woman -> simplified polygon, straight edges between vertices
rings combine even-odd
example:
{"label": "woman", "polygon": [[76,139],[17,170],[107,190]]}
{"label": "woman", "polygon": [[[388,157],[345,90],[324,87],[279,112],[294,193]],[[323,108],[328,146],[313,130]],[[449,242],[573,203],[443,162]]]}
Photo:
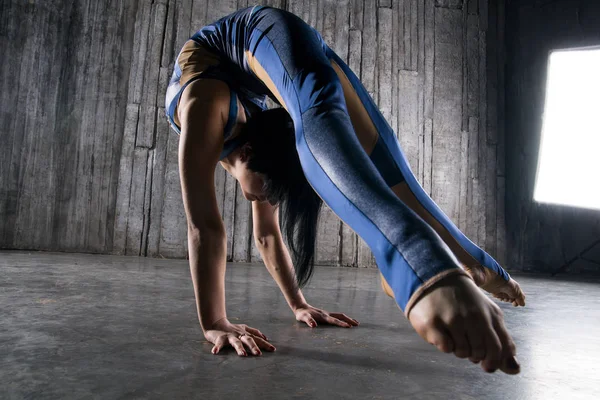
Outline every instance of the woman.
{"label": "woman", "polygon": [[[376,258],[385,292],[394,298],[420,336],[441,350],[482,365],[485,371],[519,372],[514,343],[505,328],[501,310],[478,289],[476,284],[504,301],[523,306],[525,297],[517,284],[490,256],[467,239],[425,193],[413,175],[390,127],[352,71],[324,42],[318,32],[291,13],[268,7],[256,6],[237,11],[198,31],[184,46],[179,55],[167,94],[166,109],[171,126],[180,134],[179,158],[183,199],[187,216],[190,263],[200,322],[206,338],[214,344],[213,353],[230,344],[241,355],[275,349],[258,329],[230,323],[225,314],[224,275],[226,256],[225,232],[215,198],[214,173],[217,162],[239,181],[246,199],[252,201],[254,233],[261,255],[298,319],[313,327],[319,322],[348,327],[358,325],[357,321],[343,314],[332,314],[308,305],[299,289],[311,275],[318,213],[323,201],[368,244]],[[294,260],[293,266],[279,230],[279,207]],[[278,102],[284,109],[264,111],[266,95]]]}

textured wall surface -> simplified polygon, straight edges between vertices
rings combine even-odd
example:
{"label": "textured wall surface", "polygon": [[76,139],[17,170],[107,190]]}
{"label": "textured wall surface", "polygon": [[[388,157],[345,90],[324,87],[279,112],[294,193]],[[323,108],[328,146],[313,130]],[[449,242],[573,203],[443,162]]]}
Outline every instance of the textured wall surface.
{"label": "textured wall surface", "polygon": [[[164,116],[163,97],[175,56],[186,39],[201,26],[239,8],[254,4],[245,0],[63,1],[29,2],[11,0],[0,5],[0,38],[5,54],[0,63],[2,107],[0,149],[0,247],[112,253],[170,257],[186,257],[186,226],[179,186],[177,160],[178,137],[169,129]],[[469,238],[503,263],[506,254],[504,215],[504,150],[503,103],[503,57],[504,0],[284,0],[257,2],[291,10],[320,31],[329,45],[354,69],[396,132],[414,173],[429,194]],[[250,209],[235,181],[220,168],[216,171],[217,192],[228,235],[228,259],[235,261],[256,261],[261,258],[253,245]],[[319,232],[317,261],[325,265],[374,266],[374,260],[366,244],[327,208],[322,213]]]}
{"label": "textured wall surface", "polygon": [[[507,29],[507,49],[510,62],[507,69],[507,97],[513,101],[507,103],[507,194],[506,198],[508,263],[526,270],[555,272],[567,270],[571,272],[586,271],[600,272],[600,211],[533,202],[533,196],[542,124],[547,72],[548,54],[550,50],[593,45],[600,45],[600,3],[596,0],[570,1],[513,0],[508,2]],[[589,184],[598,185],[598,181]]]}
{"label": "textured wall surface", "polygon": [[135,1],[104,0],[100,1],[26,1],[14,0],[0,3],[0,176],[0,246],[5,248],[46,249],[73,251],[106,252],[113,248],[116,190],[119,177],[119,167],[130,78],[131,61],[136,59],[133,39],[137,5]]}

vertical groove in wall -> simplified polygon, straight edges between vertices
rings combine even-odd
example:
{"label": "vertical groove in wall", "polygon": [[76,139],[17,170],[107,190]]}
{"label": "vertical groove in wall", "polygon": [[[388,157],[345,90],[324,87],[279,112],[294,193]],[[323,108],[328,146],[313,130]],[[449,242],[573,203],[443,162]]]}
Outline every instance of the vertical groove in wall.
{"label": "vertical groove in wall", "polygon": [[151,212],[152,208],[151,205],[152,183],[154,159],[155,150],[149,150],[147,156],[146,179],[146,183],[144,187],[144,203],[142,218],[142,231],[140,243],[140,249],[139,254],[143,256],[147,256],[148,238]]}
{"label": "vertical groove in wall", "polygon": [[399,84],[398,80],[399,60],[399,43],[400,39],[399,34],[399,6],[398,1],[392,1],[392,24],[391,28],[392,44],[392,60],[391,64],[392,74],[392,102],[391,119],[390,124],[396,136],[398,135],[398,110],[399,106],[398,89]]}
{"label": "vertical groove in wall", "polygon": [[417,4],[422,4],[423,0],[412,0],[411,7],[411,15],[410,19],[411,29],[411,62],[410,69],[414,71],[418,71],[419,47],[418,19],[419,15],[419,10],[420,6]]}
{"label": "vertical groove in wall", "polygon": [[232,195],[233,199],[232,222],[232,227],[233,233],[231,241],[231,261],[235,261],[236,239],[235,233],[236,233],[235,227],[237,222],[236,216],[237,208],[237,201],[236,203],[238,186],[237,182],[234,182],[233,192]]}
{"label": "vertical groove in wall", "polygon": [[342,267],[343,263],[343,256],[344,244],[343,237],[344,239],[343,232],[343,222],[339,221],[338,223],[337,221],[338,231],[338,240],[339,246],[338,244],[337,265]]}
{"label": "vertical groove in wall", "polygon": [[496,211],[497,189],[497,176],[496,169],[498,134],[497,129],[498,123],[497,119],[498,93],[497,85],[498,81],[497,48],[498,44],[497,29],[497,12],[498,0],[489,0],[488,5],[488,38],[486,51],[487,65],[487,71],[486,75],[488,79],[487,90],[487,128],[486,143],[487,153],[485,165],[485,175],[486,179],[485,192],[486,205],[485,212],[485,239],[482,243],[483,248],[489,253],[493,255],[496,253],[496,237],[497,215]]}
{"label": "vertical groove in wall", "polygon": [[247,236],[247,245],[246,262],[251,262],[251,255],[252,241],[253,221],[250,210],[248,210],[248,217],[249,219],[248,224],[249,228],[249,232]]}
{"label": "vertical groove in wall", "polygon": [[435,46],[435,39],[434,35],[435,29],[435,15],[434,0],[424,0],[425,5],[424,16],[424,42],[423,46],[424,56],[424,62],[423,77],[424,81],[423,104],[424,131],[423,138],[423,187],[430,197],[432,193],[432,182],[433,150],[433,120],[434,98],[433,94],[434,80]]}
{"label": "vertical groove in wall", "polygon": [[479,214],[477,213],[479,203],[478,198],[478,183],[477,172],[478,168],[479,130],[479,117],[470,117],[468,128],[469,135],[468,142],[468,150],[469,154],[468,163],[467,186],[467,199],[468,215],[464,232],[473,242],[477,244],[477,225],[479,222],[477,217]]}
{"label": "vertical groove in wall", "polygon": [[463,78],[462,85],[462,113],[460,143],[460,178],[459,201],[459,213],[457,226],[464,233],[466,229],[468,214],[467,210],[469,204],[467,200],[468,184],[469,137],[468,127],[469,121],[468,99],[469,95],[469,61],[470,55],[469,51],[468,22],[468,7],[463,7],[462,12],[462,21],[463,25],[462,30],[463,52],[462,63],[462,74]]}
{"label": "vertical groove in wall", "polygon": [[432,198],[452,221],[456,222],[458,218],[459,202],[457,189],[460,185],[460,161],[457,156],[460,152],[460,130],[462,118],[461,113],[462,96],[460,94],[462,90],[462,54],[463,50],[462,33],[462,11],[454,9],[437,7],[435,11],[435,53],[434,76],[443,76],[443,79],[434,79],[434,98],[433,127],[434,131],[433,142]]}
{"label": "vertical groove in wall", "polygon": [[234,178],[228,174],[225,174],[225,187],[224,194],[225,192],[223,220],[226,229],[227,239],[227,261],[233,261],[233,249],[235,229],[235,210],[236,200],[235,191],[238,184]]}
{"label": "vertical groove in wall", "polygon": [[[340,221],[340,236],[339,240],[340,246],[340,250],[338,260],[338,264],[341,266],[356,267],[356,261],[357,250],[356,245],[356,235],[354,231],[342,221]],[[357,58],[360,59],[360,54],[357,54],[356,48],[356,44],[360,39],[360,31],[356,29],[353,29],[354,11],[356,0],[350,0],[349,9],[347,15],[348,19],[347,22],[349,27],[346,57],[345,61],[357,76],[361,76],[359,69],[353,69],[352,65],[352,61]]]}
{"label": "vertical groove in wall", "polygon": [[416,51],[418,55],[416,66],[418,90],[416,101],[417,108],[416,127],[417,153],[415,157],[415,162],[416,178],[422,186],[424,181],[425,159],[424,139],[425,129],[425,112],[424,108],[425,86],[425,1],[419,1],[417,8],[417,42]]}
{"label": "vertical groove in wall", "polygon": [[[476,243],[482,248],[485,244],[485,211],[486,207],[485,196],[486,181],[485,176],[485,165],[487,161],[486,152],[487,145],[486,141],[487,131],[487,87],[488,83],[487,74],[487,31],[482,29],[482,21],[487,19],[487,13],[485,18],[480,14],[480,38],[479,42],[480,50],[480,100],[478,136],[478,164],[476,172],[477,176],[474,182],[474,194],[476,199],[475,208],[477,218],[475,222],[475,226],[476,230],[475,235]],[[488,9],[480,6],[480,13]],[[484,24],[487,30],[487,20]]]}
{"label": "vertical groove in wall", "polygon": [[506,53],[505,30],[506,19],[505,16],[506,4],[505,0],[498,0],[497,25],[498,49],[498,94],[497,98],[498,106],[498,124],[497,129],[498,133],[497,162],[497,184],[496,199],[497,203],[496,214],[496,258],[500,265],[506,265],[507,254],[506,243],[505,196],[505,183],[504,179],[505,171],[505,156],[506,142],[505,119],[506,115],[505,108],[505,71],[506,61],[505,57]]}
{"label": "vertical groove in wall", "polygon": [[412,0],[404,0],[404,11],[402,14],[402,26],[404,33],[403,37],[404,39],[404,66],[401,68],[404,70],[411,70],[412,46],[411,44],[412,40],[411,34],[412,34],[410,23],[411,19],[411,6]]}
{"label": "vertical groove in wall", "polygon": [[467,51],[468,47],[468,8],[464,6],[463,11],[463,16],[462,21],[463,25],[462,30],[462,35],[463,47],[465,50],[463,53],[463,62],[462,67],[463,77],[462,100],[462,112],[461,131],[464,131],[468,129],[468,120],[469,116],[468,109],[468,64],[469,52]]}
{"label": "vertical groove in wall", "polygon": [[126,234],[128,222],[128,211],[130,207],[130,195],[133,179],[133,152],[135,137],[135,132],[137,129],[139,114],[139,106],[136,104],[128,104],[127,108],[123,136],[123,140],[117,195],[115,219],[115,226],[113,244],[113,251],[117,254],[124,254],[126,246]]}
{"label": "vertical groove in wall", "polygon": [[405,68],[405,37],[404,24],[406,11],[405,10],[404,2],[409,0],[395,0],[394,3],[393,10],[395,11],[396,23],[394,29],[395,38],[395,42],[396,46],[394,50],[394,57],[396,65],[396,69],[400,70]]}
{"label": "vertical groove in wall", "polygon": [[149,227],[146,252],[147,256],[156,256],[160,255],[160,241],[163,223],[162,219],[165,193],[165,175],[167,156],[167,145],[168,135],[172,133],[165,117],[164,108],[158,108],[156,119],[156,128],[157,132],[152,173],[153,173],[151,193],[151,209],[149,213],[149,219],[148,223]]}

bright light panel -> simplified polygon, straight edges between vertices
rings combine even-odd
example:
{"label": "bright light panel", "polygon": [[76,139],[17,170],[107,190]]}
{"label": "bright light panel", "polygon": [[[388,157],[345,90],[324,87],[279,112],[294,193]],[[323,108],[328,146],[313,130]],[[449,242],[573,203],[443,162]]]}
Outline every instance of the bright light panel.
{"label": "bright light panel", "polygon": [[595,209],[600,209],[600,51],[600,47],[552,52],[550,56],[544,117],[534,197],[535,201]]}

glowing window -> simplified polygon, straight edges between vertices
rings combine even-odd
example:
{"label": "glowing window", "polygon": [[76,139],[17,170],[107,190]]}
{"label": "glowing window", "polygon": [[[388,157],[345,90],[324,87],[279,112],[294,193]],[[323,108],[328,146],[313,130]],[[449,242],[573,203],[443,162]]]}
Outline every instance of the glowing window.
{"label": "glowing window", "polygon": [[550,54],[547,83],[545,108],[534,196],[534,200],[538,202],[560,204],[600,210],[600,47],[555,51]]}

